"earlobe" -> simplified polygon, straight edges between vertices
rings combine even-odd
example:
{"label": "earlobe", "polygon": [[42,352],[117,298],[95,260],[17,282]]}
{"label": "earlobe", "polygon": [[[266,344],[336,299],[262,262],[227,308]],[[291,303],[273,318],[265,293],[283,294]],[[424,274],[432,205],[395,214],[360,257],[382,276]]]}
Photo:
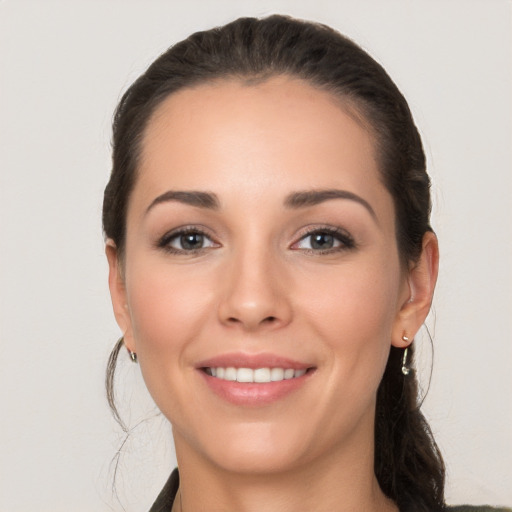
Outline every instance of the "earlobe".
{"label": "earlobe", "polygon": [[409,294],[400,306],[395,322],[392,335],[392,345],[403,348],[409,345],[424,322],[430,310],[435,286],[437,280],[439,260],[439,254],[437,238],[433,232],[426,232],[423,238],[421,255],[417,262],[409,269],[407,279]]}
{"label": "earlobe", "polygon": [[129,351],[135,351],[133,340],[131,325],[131,319],[129,309],[127,303],[127,297],[123,269],[118,250],[113,240],[109,239],[106,242],[105,250],[109,267],[109,286],[113,309],[116,320],[123,334],[124,340],[124,344]]}

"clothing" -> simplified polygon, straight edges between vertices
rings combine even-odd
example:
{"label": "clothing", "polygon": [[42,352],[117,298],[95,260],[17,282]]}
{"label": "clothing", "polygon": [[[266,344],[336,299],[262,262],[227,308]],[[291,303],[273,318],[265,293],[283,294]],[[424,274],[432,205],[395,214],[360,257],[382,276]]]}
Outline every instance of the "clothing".
{"label": "clothing", "polygon": [[465,505],[463,506],[458,506],[448,507],[447,510],[451,512],[512,512],[512,509],[506,508],[497,508],[486,506],[477,506]]}
{"label": "clothing", "polygon": [[[176,496],[179,486],[179,475],[177,467],[171,474],[169,478],[149,512],[170,512]],[[512,512],[512,509],[496,508],[485,506],[473,506],[465,505],[463,506],[447,507],[447,512]]]}
{"label": "clothing", "polygon": [[158,496],[155,502],[152,506],[149,512],[170,512],[176,496],[179,486],[179,475],[177,467],[171,474],[165,485]]}

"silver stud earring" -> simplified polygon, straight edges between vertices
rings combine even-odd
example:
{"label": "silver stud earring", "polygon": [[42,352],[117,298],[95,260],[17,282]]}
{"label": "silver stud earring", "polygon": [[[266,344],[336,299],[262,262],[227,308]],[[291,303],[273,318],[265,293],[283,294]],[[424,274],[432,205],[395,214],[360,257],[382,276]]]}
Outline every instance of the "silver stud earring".
{"label": "silver stud earring", "polygon": [[402,373],[404,376],[408,376],[409,375],[411,370],[407,363],[408,349],[408,347],[407,346],[404,350],[402,360],[402,365],[401,369]]}
{"label": "silver stud earring", "polygon": [[409,338],[404,334],[402,337],[402,339],[404,342],[408,342],[409,340]]}

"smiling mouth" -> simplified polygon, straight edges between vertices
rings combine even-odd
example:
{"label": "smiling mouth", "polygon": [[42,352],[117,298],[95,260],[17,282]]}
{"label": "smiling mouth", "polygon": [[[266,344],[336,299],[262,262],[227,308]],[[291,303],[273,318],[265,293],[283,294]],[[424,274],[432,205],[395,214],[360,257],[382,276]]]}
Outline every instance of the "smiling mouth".
{"label": "smiling mouth", "polygon": [[311,368],[304,369],[282,368],[279,367],[271,368],[266,367],[253,369],[249,368],[221,367],[206,367],[201,369],[208,375],[221,380],[230,381],[235,381],[241,383],[267,383],[295,379],[301,377],[313,369]]}

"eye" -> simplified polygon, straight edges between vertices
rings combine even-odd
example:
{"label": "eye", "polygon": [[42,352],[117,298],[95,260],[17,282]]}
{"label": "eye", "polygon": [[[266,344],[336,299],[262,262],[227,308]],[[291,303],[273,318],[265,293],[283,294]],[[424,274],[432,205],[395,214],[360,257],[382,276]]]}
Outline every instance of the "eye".
{"label": "eye", "polygon": [[196,252],[208,248],[218,246],[212,239],[200,230],[189,228],[189,229],[173,232],[164,236],[158,244],[158,246],[174,253],[179,253]]}
{"label": "eye", "polygon": [[296,243],[292,247],[292,249],[298,249],[313,252],[321,253],[354,248],[355,244],[353,238],[346,232],[336,229],[316,229],[304,236]]}

